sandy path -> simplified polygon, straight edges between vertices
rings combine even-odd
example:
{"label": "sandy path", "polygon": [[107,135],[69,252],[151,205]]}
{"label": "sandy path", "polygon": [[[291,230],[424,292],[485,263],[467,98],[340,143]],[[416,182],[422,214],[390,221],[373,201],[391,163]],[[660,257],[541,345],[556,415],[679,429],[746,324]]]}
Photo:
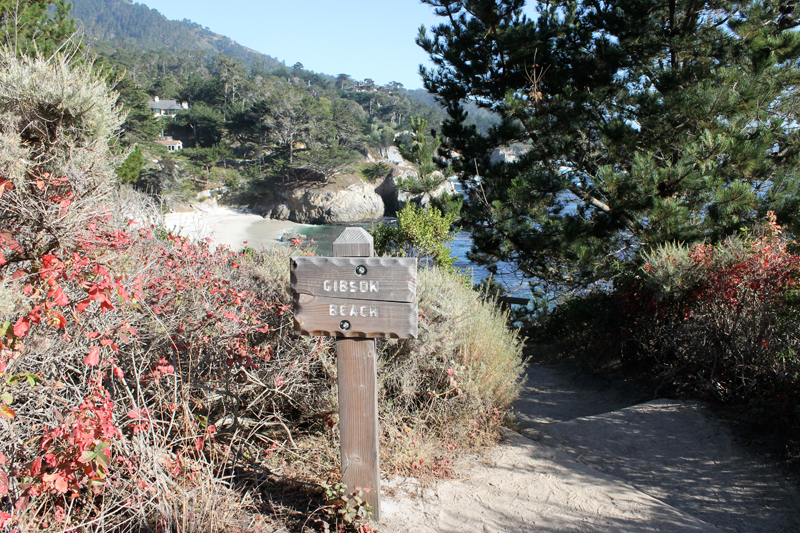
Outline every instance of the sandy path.
{"label": "sandy path", "polygon": [[392,532],[448,533],[553,532],[712,532],[718,530],[689,515],[641,492],[620,480],[577,462],[561,451],[543,446],[509,430],[505,440],[483,460],[471,459],[459,468],[460,479],[441,482],[434,488],[422,491],[391,482],[383,490],[381,531]]}
{"label": "sandy path", "polygon": [[508,430],[504,441],[481,458],[466,459],[457,469],[459,479],[444,481],[425,491],[406,480],[389,480],[383,490],[381,532],[590,532],[599,531],[640,532],[728,531],[735,532],[800,532],[800,493],[778,468],[768,464],[738,445],[728,428],[700,403],[660,400],[648,402],[631,384],[589,378],[563,367],[533,364],[528,369],[529,380],[524,393],[515,406],[522,435]]}

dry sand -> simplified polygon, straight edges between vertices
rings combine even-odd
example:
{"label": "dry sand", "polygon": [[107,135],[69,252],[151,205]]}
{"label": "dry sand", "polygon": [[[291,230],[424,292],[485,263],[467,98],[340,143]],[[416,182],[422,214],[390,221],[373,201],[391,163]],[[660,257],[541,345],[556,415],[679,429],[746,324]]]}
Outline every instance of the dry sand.
{"label": "dry sand", "polygon": [[645,401],[630,384],[587,378],[567,368],[533,364],[528,368],[528,384],[516,406],[520,433],[507,430],[504,441],[483,456],[465,459],[457,467],[457,479],[443,481],[430,488],[421,488],[412,479],[387,479],[382,490],[382,516],[377,526],[382,533],[441,532],[463,533],[537,532],[795,532],[800,531],[800,491],[778,466],[744,448],[726,425],[701,403],[666,400]]}
{"label": "dry sand", "polygon": [[179,234],[198,240],[209,238],[214,246],[225,245],[237,250],[246,244],[254,248],[262,246],[270,247],[288,230],[302,232],[302,228],[307,226],[293,222],[267,219],[235,208],[219,206],[213,199],[194,206],[192,211],[165,214],[164,221],[168,229],[177,230]]}

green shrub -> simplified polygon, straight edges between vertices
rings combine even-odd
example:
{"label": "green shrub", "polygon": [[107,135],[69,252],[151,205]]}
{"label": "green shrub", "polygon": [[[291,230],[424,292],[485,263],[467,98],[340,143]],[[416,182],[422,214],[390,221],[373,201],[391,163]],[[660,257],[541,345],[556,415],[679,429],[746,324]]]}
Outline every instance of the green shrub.
{"label": "green shrub", "polygon": [[381,341],[379,374],[381,412],[385,431],[389,433],[388,462],[398,468],[422,460],[434,471],[436,465],[429,460],[448,447],[467,447],[491,440],[510,405],[518,396],[523,379],[522,341],[517,332],[507,329],[507,314],[492,304],[482,301],[479,294],[466,285],[461,275],[445,269],[430,268],[419,271],[418,288],[420,321],[418,339]]}
{"label": "green shrub", "polygon": [[427,209],[409,203],[399,212],[396,226],[385,224],[379,224],[370,230],[373,236],[376,255],[406,256],[419,258],[422,263],[428,266],[435,265],[441,268],[450,268],[456,258],[450,256],[450,250],[446,244],[452,241],[457,231],[453,229],[453,224],[457,215],[450,213],[444,215],[436,208],[432,207]]}
{"label": "green shrub", "polygon": [[432,173],[425,176],[412,175],[406,178],[399,178],[397,184],[398,190],[415,195],[426,193],[430,193],[434,191],[447,180],[443,175],[436,173]]}
{"label": "green shrub", "polygon": [[390,171],[390,168],[388,164],[383,162],[378,162],[363,167],[360,171],[361,174],[368,182],[373,183],[383,179],[387,176]]}

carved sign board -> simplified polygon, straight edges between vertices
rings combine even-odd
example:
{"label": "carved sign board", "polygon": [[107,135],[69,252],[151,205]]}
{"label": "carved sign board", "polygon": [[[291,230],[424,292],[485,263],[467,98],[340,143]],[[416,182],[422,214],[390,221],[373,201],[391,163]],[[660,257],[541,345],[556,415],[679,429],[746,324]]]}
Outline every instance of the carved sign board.
{"label": "carved sign board", "polygon": [[416,338],[418,313],[416,299],[417,262],[415,258],[381,258],[369,257],[357,258],[335,257],[291,257],[291,288],[294,296],[295,330],[301,334],[331,336],[343,338],[372,338],[377,337]]}

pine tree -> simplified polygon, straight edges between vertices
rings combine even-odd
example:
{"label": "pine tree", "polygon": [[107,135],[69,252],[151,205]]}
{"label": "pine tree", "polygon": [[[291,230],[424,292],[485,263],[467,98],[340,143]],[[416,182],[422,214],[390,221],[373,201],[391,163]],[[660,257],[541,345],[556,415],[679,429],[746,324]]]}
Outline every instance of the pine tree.
{"label": "pine tree", "polygon": [[[664,241],[714,242],[761,219],[769,209],[777,213],[781,222],[799,231],[797,93],[800,38],[793,0],[759,0],[736,3],[725,0],[597,0],[538,2],[535,21],[522,14],[524,0],[422,0],[448,21],[418,35],[418,44],[429,53],[435,67],[421,70],[425,85],[447,109],[450,117],[442,127],[444,150],[460,155],[453,161],[471,195],[466,215],[472,226],[478,259],[491,263],[498,260],[512,261],[526,276],[581,287],[595,281],[606,280],[636,265],[641,253]],[[483,135],[465,124],[464,100],[470,100],[500,115],[502,122]],[[494,149],[519,142],[528,150],[515,161],[491,163]]]}
{"label": "pine tree", "polygon": [[0,34],[7,45],[19,53],[26,54],[40,54],[45,57],[55,52],[62,43],[75,33],[76,27],[75,20],[68,15],[73,5],[65,0],[50,1],[46,0],[0,0]]}

